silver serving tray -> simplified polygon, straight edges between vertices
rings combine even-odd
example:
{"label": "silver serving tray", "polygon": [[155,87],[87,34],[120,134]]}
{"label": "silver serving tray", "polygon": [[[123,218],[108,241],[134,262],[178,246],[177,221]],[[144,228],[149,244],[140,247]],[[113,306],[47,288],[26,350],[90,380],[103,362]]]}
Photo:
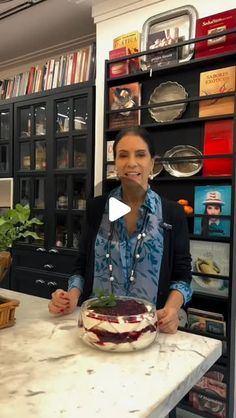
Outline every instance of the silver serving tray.
{"label": "silver serving tray", "polygon": [[157,154],[154,158],[153,176],[153,178],[154,178],[160,174],[163,169],[163,164],[160,159],[161,157],[158,155]]}
{"label": "silver serving tray", "polygon": [[[166,12],[155,15],[145,21],[142,28],[141,45],[141,51],[148,50],[150,45],[150,35],[152,39],[155,32],[160,39],[160,33],[164,33],[164,37],[168,41],[159,45],[167,47],[169,38],[177,37],[174,42],[181,42],[195,37],[196,25],[196,21],[198,16],[197,11],[193,6],[188,5],[186,6],[180,7]],[[194,52],[195,45],[193,42],[192,44],[186,45],[182,47],[178,47],[178,62],[184,62],[190,60]],[[141,69],[144,71],[150,68],[158,67],[164,65],[168,65],[173,60],[173,56],[168,64],[165,57],[163,60],[159,59],[156,64],[151,62],[150,57],[155,56],[153,55],[146,56],[141,57]],[[161,53],[165,54],[167,50],[166,50]],[[170,46],[174,46],[172,42]],[[160,56],[160,52],[156,53]]]}
{"label": "silver serving tray", "polygon": [[[164,102],[168,102],[173,101],[185,99],[188,97],[188,93],[186,91],[183,86],[176,82],[169,81],[162,83],[157,87],[156,87],[150,96],[148,104],[152,105]],[[172,121],[176,119],[180,118],[186,109],[188,103],[181,103],[179,104],[175,104],[171,105],[171,104],[163,106],[150,108],[148,109],[152,118],[157,122],[165,122]]]}
{"label": "silver serving tray", "polygon": [[[179,145],[167,151],[164,155],[163,159],[168,158],[172,158],[172,161],[163,161],[163,165],[166,171],[173,176],[178,177],[189,177],[194,175],[200,171],[202,167],[203,163],[202,159],[191,159],[191,157],[201,157],[202,153],[196,148],[192,146],[188,145]],[[175,158],[181,158],[182,156],[186,158],[183,160],[174,161]],[[186,159],[187,156],[190,159]]]}

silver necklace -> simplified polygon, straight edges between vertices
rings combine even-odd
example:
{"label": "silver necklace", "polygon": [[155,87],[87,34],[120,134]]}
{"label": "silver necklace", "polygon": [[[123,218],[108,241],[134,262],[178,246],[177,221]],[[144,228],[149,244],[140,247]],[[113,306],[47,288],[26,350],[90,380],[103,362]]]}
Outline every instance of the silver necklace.
{"label": "silver necklace", "polygon": [[[136,274],[135,276],[136,268],[137,264],[140,258],[140,255],[143,241],[146,236],[146,232],[145,231],[149,220],[148,209],[146,208],[141,228],[139,233],[138,233],[132,258],[132,264],[131,271],[129,277],[129,286],[135,283],[136,279]],[[114,233],[115,222],[110,222],[110,230],[108,234],[107,247],[107,251],[106,256],[108,264],[109,280],[111,284],[112,294],[114,289],[113,284],[115,279],[113,273],[113,268],[111,250],[111,246],[112,240]]]}

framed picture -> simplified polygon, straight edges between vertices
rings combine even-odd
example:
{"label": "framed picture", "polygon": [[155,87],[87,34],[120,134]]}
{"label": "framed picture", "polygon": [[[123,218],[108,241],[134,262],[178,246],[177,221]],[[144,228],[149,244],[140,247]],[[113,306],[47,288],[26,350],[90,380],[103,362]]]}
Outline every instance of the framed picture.
{"label": "framed picture", "polygon": [[213,236],[226,237],[230,237],[230,219],[226,216],[230,217],[231,211],[231,186],[225,185],[211,185],[207,186],[195,186],[194,207],[194,211],[195,215],[199,215],[194,217],[194,234],[209,237]]}
{"label": "framed picture", "polygon": [[170,46],[170,49],[166,49],[162,51],[142,57],[141,68],[144,70],[170,64],[176,61],[180,61],[181,62],[190,60],[194,51],[194,44],[186,45],[182,47],[172,47],[177,43],[194,38],[195,34],[197,15],[196,9],[192,6],[183,6],[151,17],[145,21],[142,29],[141,46],[142,51],[155,49]]}
{"label": "framed picture", "polygon": [[[192,270],[193,274],[192,287],[193,291],[199,293],[221,296],[228,296],[229,285],[229,281],[221,278],[215,278],[216,275],[229,277],[229,252],[230,250],[229,243],[190,240],[190,251],[192,258]],[[198,274],[202,272],[202,276]],[[212,273],[214,277],[210,277]],[[193,273],[199,273],[196,275]]]}

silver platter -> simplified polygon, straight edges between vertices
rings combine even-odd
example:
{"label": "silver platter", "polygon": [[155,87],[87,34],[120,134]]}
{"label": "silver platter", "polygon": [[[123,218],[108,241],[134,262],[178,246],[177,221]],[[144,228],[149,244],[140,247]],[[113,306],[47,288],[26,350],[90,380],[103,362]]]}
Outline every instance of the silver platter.
{"label": "silver platter", "polygon": [[160,159],[161,157],[158,155],[156,155],[154,159],[153,176],[153,178],[159,175],[163,169],[163,164]]}
{"label": "silver platter", "polygon": [[[166,171],[173,176],[178,177],[189,177],[194,175],[200,171],[202,167],[203,163],[202,159],[197,159],[196,157],[201,157],[202,153],[196,148],[192,146],[188,145],[179,145],[167,151],[164,155],[163,160],[171,158],[173,160],[163,161],[163,165]],[[179,159],[175,162],[174,159]],[[184,157],[182,161],[181,160],[182,157]],[[191,157],[195,157],[193,160]]]}
{"label": "silver platter", "polygon": [[[153,47],[153,38],[158,40],[161,36],[162,43],[156,47],[161,51],[155,50],[155,54],[145,55],[141,58],[141,69],[144,71],[153,68],[157,68],[163,66],[167,66],[173,63],[175,60],[181,62],[189,61],[192,57],[194,52],[195,44],[193,43],[179,47],[179,46],[173,48],[174,44],[188,40],[189,40],[195,37],[196,23],[198,16],[197,10],[193,6],[187,5],[188,6],[183,6],[152,16],[145,21],[142,28],[141,47],[141,51],[151,50]],[[170,46],[172,50],[161,50],[161,46],[166,46],[170,44],[170,40],[172,41]],[[169,55],[168,53],[172,51]]]}
{"label": "silver platter", "polygon": [[[157,87],[155,88],[150,97],[148,104],[153,105],[164,102],[176,101],[188,98],[188,94],[183,86],[176,82],[167,81],[167,82],[162,83]],[[165,122],[172,121],[176,119],[180,118],[186,109],[187,103],[180,103],[178,104],[168,105],[157,107],[149,108],[150,116],[157,122]]]}

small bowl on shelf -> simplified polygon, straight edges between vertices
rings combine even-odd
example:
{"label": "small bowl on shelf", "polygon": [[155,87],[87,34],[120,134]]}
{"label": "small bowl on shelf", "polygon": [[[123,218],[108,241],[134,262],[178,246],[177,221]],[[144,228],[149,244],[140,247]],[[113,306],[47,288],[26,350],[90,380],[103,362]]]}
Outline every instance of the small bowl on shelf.
{"label": "small bowl on shelf", "polygon": [[122,296],[123,297],[115,297],[116,305],[111,307],[102,307],[96,306],[99,300],[98,298],[93,298],[86,301],[82,304],[78,323],[80,336],[85,343],[104,351],[125,352],[140,350],[150,345],[156,338],[158,330],[156,308],[152,303],[142,299]]}

